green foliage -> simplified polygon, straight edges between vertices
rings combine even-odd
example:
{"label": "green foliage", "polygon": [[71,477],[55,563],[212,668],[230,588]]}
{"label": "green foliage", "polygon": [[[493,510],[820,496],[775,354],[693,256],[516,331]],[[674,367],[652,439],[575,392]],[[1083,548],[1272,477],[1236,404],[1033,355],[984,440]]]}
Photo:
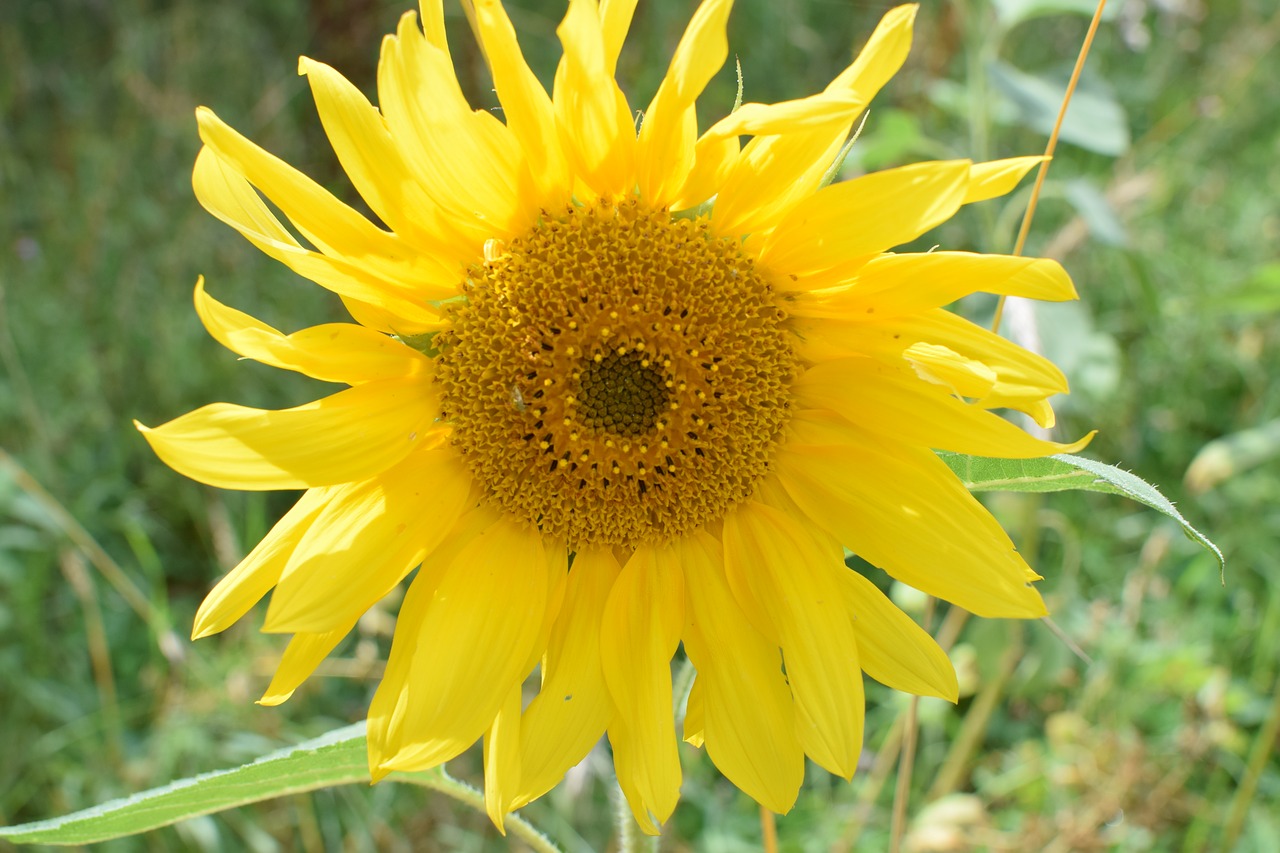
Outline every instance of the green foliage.
{"label": "green foliage", "polygon": [[[0,837],[21,843],[73,844],[94,842],[133,835],[187,819],[280,796],[369,779],[363,725],[356,723],[295,747],[281,750],[238,769],[205,774],[63,817],[0,830]],[[947,453],[942,456],[971,491],[1000,491],[1036,493],[1082,490],[1118,494],[1147,505],[1177,520],[1190,536],[1222,559],[1216,546],[1193,528],[1158,490],[1128,472],[1090,460],[1067,455],[1031,460],[997,460]],[[726,841],[742,837],[723,824],[710,829],[725,834]],[[922,812],[921,821],[935,817],[940,809]],[[429,774],[413,774],[442,777],[442,769]]]}
{"label": "green foliage", "polygon": [[1150,507],[1178,522],[1189,537],[1203,546],[1217,557],[1220,567],[1225,570],[1225,561],[1219,548],[1188,522],[1172,503],[1155,488],[1130,472],[1089,459],[1065,454],[1027,460],[994,459],[944,452],[941,456],[971,492],[998,491],[1029,493],[1042,493],[1078,490],[1120,495]]}
{"label": "green foliage", "polygon": [[[198,208],[190,191],[195,105],[208,104],[250,136],[359,206],[333,161],[292,61],[301,52],[335,64],[371,95],[377,39],[412,2],[348,3],[338,18],[315,14],[329,3],[122,0],[98,4],[0,3],[0,443],[19,465],[0,469],[0,717],[0,825],[50,819],[196,773],[235,765],[362,717],[386,651],[393,602],[366,618],[352,641],[284,708],[254,707],[282,643],[254,633],[255,615],[219,640],[182,640],[199,599],[289,504],[292,496],[218,493],[186,482],[155,461],[128,421],[159,422],[215,399],[278,407],[317,396],[316,384],[235,359],[206,338],[191,309],[190,288],[201,273],[216,296],[288,330],[341,316],[340,304],[266,259]],[[1037,336],[1074,385],[1059,411],[1067,434],[1102,428],[1089,452],[1153,481],[1232,558],[1225,587],[1210,557],[1152,514],[1105,494],[984,494],[1039,573],[1059,631],[1090,656],[1082,660],[1047,626],[968,621],[943,608],[934,624],[962,626],[952,653],[965,690],[958,707],[925,701],[913,787],[914,841],[948,838],[959,848],[1276,849],[1280,764],[1274,756],[1280,598],[1271,579],[1280,500],[1276,458],[1226,441],[1235,464],[1213,480],[1182,478],[1199,450],[1226,436],[1268,436],[1280,413],[1271,366],[1280,328],[1276,267],[1280,78],[1265,72],[1280,34],[1272,0],[1224,0],[1212,3],[1112,3],[1081,85],[1096,107],[1076,117],[1051,169],[1027,251],[1062,258],[1082,293],[1081,305],[1039,307],[1004,330]],[[1041,151],[1046,104],[1065,79],[1093,4],[1063,0],[962,0],[923,7],[909,67],[879,97],[844,174],[930,157],[997,157]],[[484,815],[405,785],[350,785],[242,807],[116,843],[112,849],[507,849]],[[845,65],[887,4],[738,2],[731,25],[731,49],[742,61],[745,101],[772,101],[817,92]],[[851,785],[813,772],[796,809],[778,822],[783,850],[885,848],[901,696],[869,684],[867,765]],[[668,832],[674,844],[714,851],[758,848],[755,805],[717,778],[702,753],[682,747],[689,784]],[[574,850],[604,849],[610,835],[608,762],[595,755],[562,787],[524,811]],[[652,93],[693,3],[643,2],[618,70],[639,105]],[[1026,191],[969,210],[920,244],[1007,252],[1027,198]],[[554,69],[561,4],[511,3],[526,52],[545,81]],[[446,3],[465,88],[479,106],[493,98],[460,13]],[[731,109],[738,83],[730,62],[700,105],[707,120]],[[470,752],[451,764],[452,773],[478,781],[479,758]],[[982,322],[993,306],[978,298],[957,308]]]}
{"label": "green foliage", "polygon": [[69,815],[18,827],[0,828],[0,837],[18,843],[79,844],[98,842],[151,830],[179,821],[275,797],[368,779],[368,767],[362,724],[355,724],[291,748],[272,753],[238,769],[204,774]]}

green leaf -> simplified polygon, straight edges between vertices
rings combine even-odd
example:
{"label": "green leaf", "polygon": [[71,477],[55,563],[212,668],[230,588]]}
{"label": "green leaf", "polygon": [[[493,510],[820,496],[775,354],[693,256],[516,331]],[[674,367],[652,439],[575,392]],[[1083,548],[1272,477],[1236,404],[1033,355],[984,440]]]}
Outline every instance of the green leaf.
{"label": "green leaf", "polygon": [[1199,543],[1217,558],[1221,571],[1225,571],[1225,560],[1219,548],[1190,524],[1177,508],[1154,487],[1133,474],[1111,465],[1076,456],[1063,454],[1026,460],[993,459],[940,451],[940,456],[970,491],[1049,492],[1079,490],[1121,495],[1150,507],[1177,521],[1189,538]]}
{"label": "green leaf", "polygon": [[11,842],[68,845],[98,842],[159,828],[182,820],[280,796],[369,779],[363,722],[357,723],[297,745],[274,752],[240,768],[207,773],[58,818],[14,826],[0,828],[0,838]]}
{"label": "green leaf", "polygon": [[1066,182],[1063,186],[1064,195],[1084,221],[1091,235],[1103,243],[1114,246],[1124,246],[1127,242],[1126,230],[1111,204],[1102,191],[1087,179],[1074,179]]}
{"label": "green leaf", "polygon": [[[240,768],[204,774],[58,818],[10,827],[0,827],[0,840],[21,843],[72,845],[98,842],[145,832],[184,820],[272,798],[336,785],[370,781],[364,723],[360,722],[270,754]],[[483,791],[450,777],[442,766],[421,772],[394,772],[386,780],[408,782],[440,792],[483,814],[486,810]],[[512,813],[505,816],[506,831],[522,840],[535,853],[560,853],[561,849],[520,815]]]}
{"label": "green leaf", "polygon": [[[1088,150],[1110,156],[1125,154],[1131,144],[1126,115],[1122,106],[1110,93],[1097,89],[1087,89],[1082,86],[1075,91],[1061,128],[1060,139]],[[1018,107],[1021,124],[1045,134],[1051,133],[1066,90],[1066,82],[1046,79],[1026,73],[1004,62],[997,60],[988,64],[987,69],[996,88]]]}

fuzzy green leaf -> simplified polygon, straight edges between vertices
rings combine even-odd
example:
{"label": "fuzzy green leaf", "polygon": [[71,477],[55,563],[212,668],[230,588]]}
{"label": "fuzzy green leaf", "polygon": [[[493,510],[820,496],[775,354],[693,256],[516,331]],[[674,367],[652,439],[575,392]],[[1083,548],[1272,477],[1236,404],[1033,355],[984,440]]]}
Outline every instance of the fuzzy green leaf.
{"label": "fuzzy green leaf", "polygon": [[1225,560],[1219,548],[1189,523],[1176,507],[1153,486],[1131,473],[1110,465],[1076,456],[1064,454],[1025,460],[995,459],[944,452],[940,455],[970,491],[1050,492],[1072,490],[1079,490],[1121,495],[1150,507],[1178,522],[1188,537],[1200,544],[1217,558],[1221,570],[1225,570]]}
{"label": "fuzzy green leaf", "polygon": [[[58,818],[9,827],[0,827],[0,840],[23,844],[75,845],[98,842],[142,833],[189,819],[264,800],[344,784],[370,782],[364,722],[340,728],[306,742],[271,753],[237,769],[203,774]],[[451,778],[442,766],[419,772],[393,772],[386,780],[411,783],[442,793],[483,814],[486,810],[484,793],[464,782]],[[521,816],[513,812],[505,817],[505,829],[537,853],[560,853],[562,849]]]}
{"label": "fuzzy green leaf", "polygon": [[0,838],[15,843],[34,843],[60,845],[86,844],[131,835],[169,825],[182,820],[280,796],[369,779],[363,722],[270,754],[240,768],[203,774],[57,818],[9,827],[0,827]]}

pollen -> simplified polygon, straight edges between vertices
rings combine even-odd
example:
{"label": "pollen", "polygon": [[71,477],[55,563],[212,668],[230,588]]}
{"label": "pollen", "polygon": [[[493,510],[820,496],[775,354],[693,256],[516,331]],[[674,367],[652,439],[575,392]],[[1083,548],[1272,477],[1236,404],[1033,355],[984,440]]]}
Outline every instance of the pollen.
{"label": "pollen", "polygon": [[750,495],[770,468],[788,415],[790,387],[796,363],[783,322],[786,316],[768,281],[735,240],[712,236],[705,221],[673,217],[633,200],[606,200],[550,214],[472,269],[436,343],[443,418],[453,426],[452,438],[487,501],[573,547],[667,542],[717,518]]}

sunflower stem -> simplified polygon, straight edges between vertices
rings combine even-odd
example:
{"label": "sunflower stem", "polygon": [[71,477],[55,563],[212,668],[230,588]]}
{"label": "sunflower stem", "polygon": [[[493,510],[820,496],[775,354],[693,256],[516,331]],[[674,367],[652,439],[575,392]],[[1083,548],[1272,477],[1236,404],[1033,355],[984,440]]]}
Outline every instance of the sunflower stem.
{"label": "sunflower stem", "polygon": [[687,702],[696,673],[695,669],[691,661],[686,656],[682,662],[673,681],[673,712],[677,721],[682,723],[687,712]]}
{"label": "sunflower stem", "polygon": [[628,802],[619,784],[615,782],[612,799],[614,812],[614,821],[619,853],[641,853],[645,851],[653,853],[659,850],[660,836],[649,837],[642,832],[630,809]]}
{"label": "sunflower stem", "polygon": [[[446,795],[462,804],[483,814],[487,815],[483,792],[466,783],[451,777],[441,768],[438,772],[427,774],[406,774],[398,779],[420,785]],[[525,819],[512,812],[504,818],[504,827],[513,835],[519,838],[536,853],[563,853],[560,847]]]}

